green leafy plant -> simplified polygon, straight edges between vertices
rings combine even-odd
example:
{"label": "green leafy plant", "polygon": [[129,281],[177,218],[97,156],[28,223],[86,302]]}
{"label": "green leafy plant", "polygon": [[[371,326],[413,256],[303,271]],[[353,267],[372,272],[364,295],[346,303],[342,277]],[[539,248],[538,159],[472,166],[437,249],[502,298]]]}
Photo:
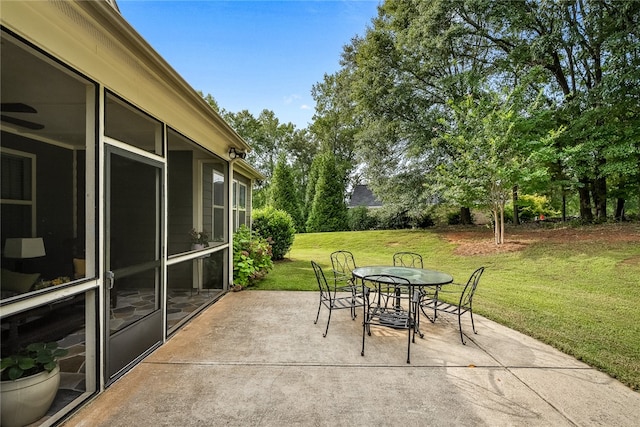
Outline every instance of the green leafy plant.
{"label": "green leafy plant", "polygon": [[209,235],[207,231],[206,230],[200,231],[196,231],[195,229],[191,229],[189,233],[191,240],[192,244],[201,244],[208,245],[209,239]]}
{"label": "green leafy plant", "polygon": [[375,216],[370,213],[366,206],[359,206],[351,209],[347,212],[348,218],[348,222],[350,230],[355,231],[367,230],[374,229],[378,226],[378,222]]}
{"label": "green leafy plant", "polygon": [[237,286],[245,287],[262,278],[273,268],[272,255],[272,248],[268,240],[254,233],[246,226],[242,224],[234,234],[233,247],[234,253],[233,272],[234,284]]}
{"label": "green leafy plant", "polygon": [[270,240],[274,260],[281,260],[290,249],[293,243],[296,231],[293,218],[287,212],[271,207],[255,210],[253,216],[253,227],[254,231],[264,238]]}
{"label": "green leafy plant", "polygon": [[3,381],[17,379],[30,376],[45,371],[51,372],[57,365],[57,359],[68,354],[68,350],[60,348],[56,342],[49,343],[33,343],[20,350],[16,354],[3,358],[0,363],[1,377]]}

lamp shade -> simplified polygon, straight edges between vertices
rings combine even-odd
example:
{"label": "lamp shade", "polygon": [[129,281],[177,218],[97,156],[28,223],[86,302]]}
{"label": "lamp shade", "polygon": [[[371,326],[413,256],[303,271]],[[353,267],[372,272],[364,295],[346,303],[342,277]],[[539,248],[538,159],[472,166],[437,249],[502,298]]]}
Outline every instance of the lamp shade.
{"label": "lamp shade", "polygon": [[4,256],[7,258],[17,258],[19,259],[41,257],[46,255],[43,239],[41,238],[7,238],[5,243],[4,252]]}

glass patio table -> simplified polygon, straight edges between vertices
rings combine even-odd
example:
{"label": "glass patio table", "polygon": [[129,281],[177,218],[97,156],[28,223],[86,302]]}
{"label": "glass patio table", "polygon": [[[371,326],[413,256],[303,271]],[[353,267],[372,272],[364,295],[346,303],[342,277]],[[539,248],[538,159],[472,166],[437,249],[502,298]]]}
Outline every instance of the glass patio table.
{"label": "glass patio table", "polygon": [[[408,280],[410,286],[416,289],[412,292],[414,303],[416,307],[412,312],[414,328],[422,339],[423,334],[419,329],[419,314],[418,312],[419,300],[425,295],[422,288],[427,287],[431,287],[438,288],[443,285],[453,282],[453,277],[446,273],[438,271],[413,267],[380,265],[378,266],[368,266],[355,268],[352,272],[353,276],[360,279],[366,278],[376,284],[377,291],[380,292],[380,285],[387,284],[394,285],[393,281],[386,276],[393,276],[402,278]],[[400,297],[396,298],[396,307],[400,308]]]}
{"label": "glass patio table", "polygon": [[[449,274],[437,271],[412,267],[396,266],[368,266],[355,268],[352,272],[353,276],[361,279],[365,277],[375,280],[375,278],[369,276],[381,276],[388,275],[400,277],[409,281],[412,286],[439,286],[453,282],[453,277]],[[384,276],[379,279],[384,282]]]}

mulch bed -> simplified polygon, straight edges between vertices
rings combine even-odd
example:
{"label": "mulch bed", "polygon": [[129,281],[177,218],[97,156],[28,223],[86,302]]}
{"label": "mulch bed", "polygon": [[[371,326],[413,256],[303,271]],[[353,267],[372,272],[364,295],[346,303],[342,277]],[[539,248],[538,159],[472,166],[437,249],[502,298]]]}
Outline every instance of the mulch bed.
{"label": "mulch bed", "polygon": [[[603,224],[577,227],[564,226],[560,224],[527,224],[519,226],[508,226],[505,231],[505,243],[497,246],[494,241],[493,229],[487,226],[449,227],[437,230],[441,237],[449,242],[458,245],[454,252],[458,255],[469,256],[519,251],[531,244],[539,242],[558,243],[579,242],[583,243],[590,242],[596,244],[600,242],[640,242],[640,223],[635,222],[623,223]],[[640,257],[633,257],[624,262],[635,265],[640,264]]]}

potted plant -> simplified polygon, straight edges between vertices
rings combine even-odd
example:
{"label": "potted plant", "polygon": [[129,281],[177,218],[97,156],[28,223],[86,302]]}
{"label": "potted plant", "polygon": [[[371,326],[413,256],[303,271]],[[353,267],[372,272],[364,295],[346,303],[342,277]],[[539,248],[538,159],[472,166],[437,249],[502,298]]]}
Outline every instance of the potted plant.
{"label": "potted plant", "polygon": [[189,233],[191,240],[192,246],[192,250],[197,250],[202,249],[208,246],[209,236],[206,230],[200,231],[196,231],[194,227]]}
{"label": "potted plant", "polygon": [[15,354],[1,359],[0,364],[1,379],[0,384],[1,425],[4,427],[21,426],[29,424],[43,417],[50,407],[57,393],[60,381],[60,372],[57,359],[68,354],[68,350],[59,348],[57,342],[50,343],[33,343],[20,350]]}

